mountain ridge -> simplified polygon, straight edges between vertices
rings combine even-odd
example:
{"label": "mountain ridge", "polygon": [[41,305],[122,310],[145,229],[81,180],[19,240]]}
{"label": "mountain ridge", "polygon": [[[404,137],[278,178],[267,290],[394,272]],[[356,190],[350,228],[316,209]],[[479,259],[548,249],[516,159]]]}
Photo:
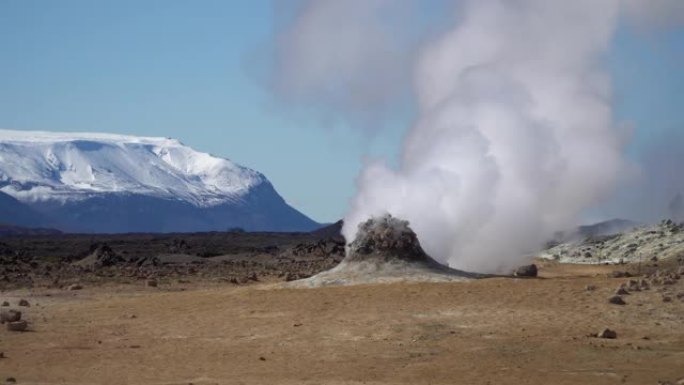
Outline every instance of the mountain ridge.
{"label": "mountain ridge", "polygon": [[[263,174],[227,159],[194,150],[175,139],[96,133],[58,133],[39,131],[0,130],[0,191],[48,220],[20,224],[35,226],[49,225],[68,232],[142,232],[211,231],[239,227],[249,231],[308,231],[320,227],[317,223],[288,205]],[[0,221],[12,223],[3,217]]]}

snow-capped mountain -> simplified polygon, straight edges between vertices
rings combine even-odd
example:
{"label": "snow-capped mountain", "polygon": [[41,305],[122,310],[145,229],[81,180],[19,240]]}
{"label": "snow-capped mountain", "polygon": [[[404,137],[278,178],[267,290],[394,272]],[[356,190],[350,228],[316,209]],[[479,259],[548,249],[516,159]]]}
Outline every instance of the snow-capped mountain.
{"label": "snow-capped mountain", "polygon": [[[225,230],[231,227],[239,227],[250,230],[298,231],[316,228],[317,224],[292,208],[279,196],[270,183],[262,174],[228,160],[196,151],[174,139],[87,133],[59,133],[26,131],[0,130],[0,191],[16,199],[62,230],[87,232],[170,231],[196,231]],[[12,222],[12,218],[0,218],[0,222]]]}

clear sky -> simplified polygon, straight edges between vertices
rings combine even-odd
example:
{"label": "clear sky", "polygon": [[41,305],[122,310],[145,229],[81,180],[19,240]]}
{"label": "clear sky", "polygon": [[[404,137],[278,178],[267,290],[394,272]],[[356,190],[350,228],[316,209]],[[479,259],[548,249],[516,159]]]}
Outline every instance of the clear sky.
{"label": "clear sky", "polygon": [[[324,127],[319,120],[286,111],[259,82],[260,56],[273,37],[275,21],[272,0],[217,1],[135,0],[100,1],[94,0],[0,0],[0,128],[59,131],[91,131],[177,138],[198,150],[226,157],[264,173],[289,203],[320,222],[333,221],[342,217],[354,192],[354,180],[365,158],[383,156],[393,159],[399,151],[402,131],[411,124],[409,115],[398,119],[372,138],[344,127]],[[615,81],[617,119],[633,122],[637,128],[634,152],[656,132],[684,126],[684,31],[671,30],[648,38],[625,32],[619,32],[609,59]]]}

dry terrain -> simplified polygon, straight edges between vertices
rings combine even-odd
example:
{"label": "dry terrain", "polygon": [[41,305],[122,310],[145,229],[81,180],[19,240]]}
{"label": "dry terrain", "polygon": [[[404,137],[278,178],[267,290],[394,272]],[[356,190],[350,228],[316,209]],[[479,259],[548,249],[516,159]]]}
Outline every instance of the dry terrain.
{"label": "dry terrain", "polygon": [[[627,305],[611,305],[607,300],[626,278],[608,278],[614,266],[548,264],[541,267],[539,279],[492,278],[453,283],[406,283],[309,289],[283,288],[282,282],[241,285],[168,282],[153,288],[141,284],[105,284],[74,291],[52,288],[18,289],[2,293],[0,299],[23,311],[30,323],[28,332],[0,331],[0,381],[12,377],[20,384],[427,384],[677,384],[684,376],[684,303],[675,296],[684,291],[684,279],[624,296]],[[603,339],[589,336],[607,327],[617,331],[617,339]],[[19,298],[28,299],[31,307],[16,307]],[[663,296],[670,296],[671,302],[663,302]]]}

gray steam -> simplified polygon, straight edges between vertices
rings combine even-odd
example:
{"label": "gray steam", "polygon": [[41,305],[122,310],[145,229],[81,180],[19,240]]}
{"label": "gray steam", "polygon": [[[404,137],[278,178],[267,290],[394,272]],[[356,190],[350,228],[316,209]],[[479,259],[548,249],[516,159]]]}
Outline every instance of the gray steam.
{"label": "gray steam", "polygon": [[[415,56],[422,32],[411,29],[405,22],[420,4],[420,0],[310,0],[301,2],[293,19],[276,37],[275,73],[272,82],[272,88],[280,98],[297,107],[313,107],[326,120],[342,117],[353,125],[368,129],[375,129],[387,115],[389,110],[408,95],[412,69],[410,64]],[[276,2],[278,7],[285,7],[284,2]]]}
{"label": "gray steam", "polygon": [[308,99],[343,114],[381,116],[396,106],[396,95],[406,88],[413,90],[419,117],[406,136],[399,167],[394,169],[381,162],[369,164],[358,178],[358,193],[345,220],[344,235],[349,240],[354,239],[358,224],[372,216],[387,213],[409,220],[427,254],[456,268],[485,272],[503,271],[522,262],[526,254],[536,249],[556,231],[577,224],[579,215],[612,193],[629,168],[622,155],[629,136],[613,119],[610,78],[601,63],[601,55],[607,51],[621,15],[645,16],[644,23],[675,22],[661,8],[677,6],[678,1],[600,0],[551,1],[547,0],[475,0],[454,2],[454,21],[450,28],[426,40],[412,39],[419,47],[401,43],[408,36],[400,31],[421,23],[419,14],[399,12],[403,19],[387,18],[398,3],[403,7],[417,4],[411,1],[369,0],[358,1],[317,0],[305,2],[293,22],[280,37],[277,91],[282,95],[301,100]]}

